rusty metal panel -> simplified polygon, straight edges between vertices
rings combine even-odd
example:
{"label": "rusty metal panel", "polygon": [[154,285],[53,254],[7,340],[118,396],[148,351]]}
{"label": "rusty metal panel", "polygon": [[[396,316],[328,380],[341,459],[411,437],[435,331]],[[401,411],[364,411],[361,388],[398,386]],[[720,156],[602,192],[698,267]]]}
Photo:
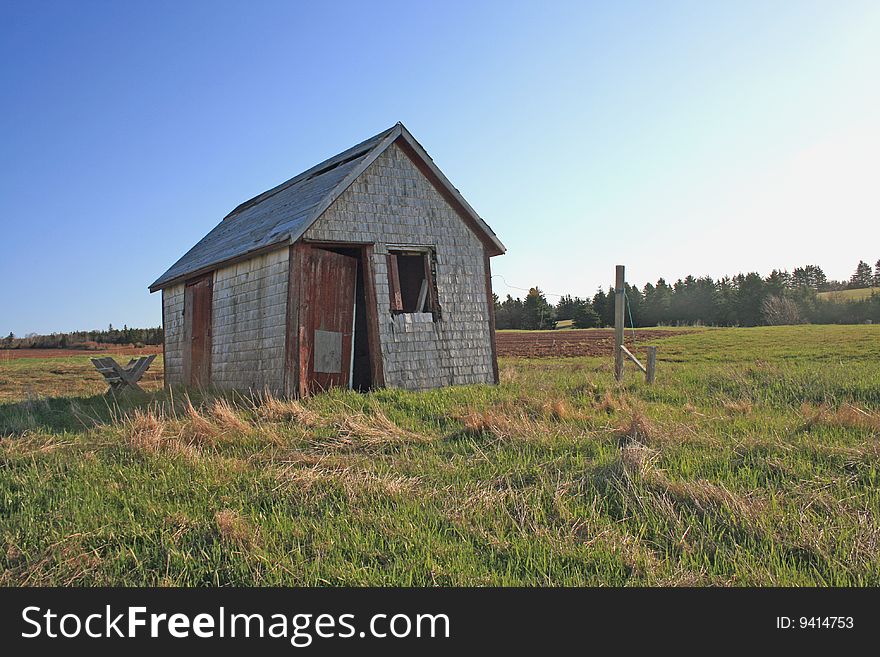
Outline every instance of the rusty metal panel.
{"label": "rusty metal panel", "polygon": [[341,373],[342,369],[342,341],[343,336],[342,332],[320,330],[316,330],[314,338],[314,371],[317,373]]}

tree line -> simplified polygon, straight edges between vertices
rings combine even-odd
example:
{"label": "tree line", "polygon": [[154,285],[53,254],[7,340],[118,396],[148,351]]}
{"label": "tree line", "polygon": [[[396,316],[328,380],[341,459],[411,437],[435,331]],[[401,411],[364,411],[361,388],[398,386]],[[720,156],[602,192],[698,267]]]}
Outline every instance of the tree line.
{"label": "tree line", "polygon": [[164,336],[162,327],[148,328],[131,328],[126,325],[121,329],[114,328],[111,323],[106,330],[77,331],[46,334],[31,333],[23,337],[17,337],[11,332],[0,341],[0,347],[9,349],[22,348],[49,349],[53,348],[70,349],[97,349],[101,344],[144,346],[162,344]]}
{"label": "tree line", "polygon": [[[747,326],[804,323],[849,323],[880,322],[880,291],[861,299],[822,298],[819,293],[853,289],[880,288],[880,259],[873,267],[861,260],[848,281],[830,281],[819,266],[811,265],[796,268],[792,271],[774,270],[765,278],[754,272],[715,280],[708,276],[697,278],[690,275],[670,285],[662,278],[641,288],[626,284],[626,324],[638,327],[662,325],[682,325]],[[614,291],[612,286],[606,291],[600,288],[590,300],[565,294],[554,306],[548,302],[544,293],[536,285],[522,300],[508,295],[503,302],[494,294],[497,329],[554,329],[557,321],[570,320],[575,328],[609,327],[614,325]],[[162,327],[117,329],[111,324],[107,329],[15,336],[12,332],[0,340],[0,348],[50,348],[95,349],[102,344],[145,346],[162,344],[164,336]]]}
{"label": "tree line", "polygon": [[[825,292],[880,287],[880,259],[873,268],[862,260],[848,281],[829,281],[820,266],[810,265],[792,270],[773,270],[766,278],[754,272],[713,280],[710,276],[698,277],[690,275],[669,285],[662,277],[655,284],[647,283],[641,288],[626,284],[625,324],[640,327],[667,325],[751,326],[808,323],[837,324],[880,322],[880,292],[876,291],[860,300],[819,294]],[[496,327],[500,329],[553,329],[557,321],[570,320],[575,328],[609,327],[614,325],[614,288],[600,289],[589,299],[568,295],[563,296],[552,306],[538,287],[532,287],[523,300],[508,295],[503,302],[495,295]]]}

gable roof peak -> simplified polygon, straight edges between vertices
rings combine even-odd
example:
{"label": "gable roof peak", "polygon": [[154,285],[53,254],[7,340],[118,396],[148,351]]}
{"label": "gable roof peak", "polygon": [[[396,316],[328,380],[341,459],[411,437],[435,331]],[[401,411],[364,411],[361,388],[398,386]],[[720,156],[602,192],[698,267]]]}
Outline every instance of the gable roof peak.
{"label": "gable roof peak", "polygon": [[318,164],[290,179],[240,204],[150,286],[152,292],[215,268],[221,264],[246,258],[275,246],[294,243],[377,158],[397,141],[425,175],[432,179],[446,199],[456,207],[486,245],[490,255],[504,254],[505,248],[495,234],[458,192],[402,123],[398,121],[395,125],[352,147]]}

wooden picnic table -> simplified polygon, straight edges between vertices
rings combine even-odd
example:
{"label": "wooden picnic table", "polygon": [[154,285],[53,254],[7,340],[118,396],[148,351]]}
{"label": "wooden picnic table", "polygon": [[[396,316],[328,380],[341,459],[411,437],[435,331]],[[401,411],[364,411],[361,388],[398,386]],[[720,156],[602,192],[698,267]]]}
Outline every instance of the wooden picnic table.
{"label": "wooden picnic table", "polygon": [[131,359],[124,368],[111,357],[92,358],[91,361],[95,367],[104,377],[109,386],[106,394],[122,393],[128,391],[135,391],[146,394],[144,390],[137,384],[157,355],[153,354]]}

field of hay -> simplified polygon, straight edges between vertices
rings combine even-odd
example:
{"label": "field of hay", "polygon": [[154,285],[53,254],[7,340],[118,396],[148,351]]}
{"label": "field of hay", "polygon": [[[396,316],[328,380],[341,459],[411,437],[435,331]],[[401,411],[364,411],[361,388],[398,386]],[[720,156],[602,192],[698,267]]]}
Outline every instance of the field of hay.
{"label": "field of hay", "polygon": [[872,288],[865,288],[824,292],[818,293],[818,297],[826,300],[845,301],[855,301],[865,299],[870,297],[874,294],[880,294],[880,288],[874,287]]}
{"label": "field of hay", "polygon": [[148,399],[109,403],[86,355],[0,362],[0,585],[880,585],[880,326],[799,326],[744,329],[710,329],[658,339],[658,381],[649,388],[630,366],[624,386],[614,383],[609,356],[500,359],[500,386],[457,387],[420,393],[384,390],[369,394],[337,392],[294,402],[265,397],[194,395],[161,391],[161,357],[152,365]]}

